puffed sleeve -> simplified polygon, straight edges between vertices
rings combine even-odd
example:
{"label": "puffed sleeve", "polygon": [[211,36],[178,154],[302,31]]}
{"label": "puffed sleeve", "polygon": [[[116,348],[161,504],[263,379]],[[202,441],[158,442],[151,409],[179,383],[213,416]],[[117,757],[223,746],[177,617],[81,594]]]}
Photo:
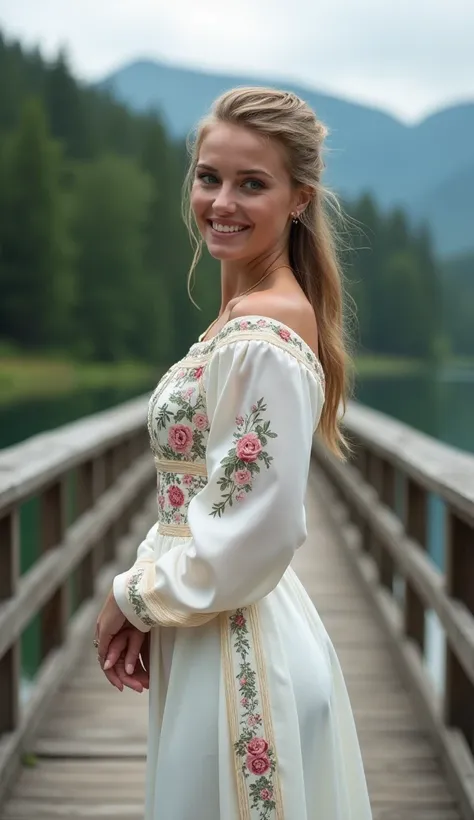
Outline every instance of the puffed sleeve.
{"label": "puffed sleeve", "polygon": [[208,484],[191,500],[188,511],[188,522],[192,535],[156,559],[145,541],[131,570],[115,577],[114,596],[119,606],[130,622],[143,631],[155,626],[197,626],[210,620],[220,612],[247,606],[259,600],[274,589],[292,560],[295,551],[307,537],[304,505],[313,433],[319,419],[323,401],[322,384],[316,373],[291,353],[265,340],[240,339],[215,350],[208,364],[205,382],[210,429],[206,456]]}

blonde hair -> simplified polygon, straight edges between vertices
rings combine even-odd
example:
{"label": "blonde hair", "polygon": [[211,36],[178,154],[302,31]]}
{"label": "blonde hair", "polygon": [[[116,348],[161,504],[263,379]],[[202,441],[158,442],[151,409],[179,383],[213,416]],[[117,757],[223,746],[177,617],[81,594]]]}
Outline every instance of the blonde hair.
{"label": "blonde hair", "polygon": [[347,377],[349,358],[346,348],[343,315],[343,279],[336,252],[335,237],[328,211],[327,204],[335,206],[335,211],[341,213],[336,199],[320,183],[323,166],[322,149],[327,130],[307,104],[293,93],[258,87],[235,88],[225,93],[214,102],[209,116],[202,120],[198,127],[194,140],[189,142],[191,161],[184,185],[183,214],[194,249],[194,256],[189,273],[188,288],[202,251],[202,239],[199,235],[190,203],[190,196],[200,147],[208,127],[217,122],[234,124],[252,129],[260,134],[276,140],[285,148],[290,175],[295,186],[310,186],[315,194],[301,215],[299,224],[292,224],[289,243],[290,262],[296,278],[313,307],[317,322],[319,338],[319,357],[326,376],[326,396],[319,427],[319,431],[328,448],[340,458],[348,447],[339,425],[340,406],[345,412],[348,388]]}

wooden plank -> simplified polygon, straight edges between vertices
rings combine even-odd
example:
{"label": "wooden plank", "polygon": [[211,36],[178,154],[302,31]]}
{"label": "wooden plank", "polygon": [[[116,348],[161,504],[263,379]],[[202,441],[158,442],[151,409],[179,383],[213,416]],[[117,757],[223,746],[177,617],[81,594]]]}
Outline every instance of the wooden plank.
{"label": "wooden plank", "polygon": [[[460,815],[425,729],[389,651],[385,633],[373,619],[372,611],[326,517],[318,487],[307,503],[309,538],[296,557],[294,567],[304,580],[335,645],[347,683],[357,725],[373,809],[373,820],[460,820]],[[0,820],[61,820],[66,817],[96,820],[142,820],[147,726],[147,696],[130,692],[118,693],[110,687],[98,669],[94,653],[89,644],[75,675],[56,699],[56,707],[33,748],[38,758],[38,766],[23,771],[10,800],[0,815]],[[338,576],[343,571],[343,584]]]}

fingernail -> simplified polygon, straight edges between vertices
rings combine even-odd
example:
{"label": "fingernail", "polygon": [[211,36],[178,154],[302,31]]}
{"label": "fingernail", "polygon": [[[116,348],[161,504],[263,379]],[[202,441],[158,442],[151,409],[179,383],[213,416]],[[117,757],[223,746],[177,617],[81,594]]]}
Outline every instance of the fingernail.
{"label": "fingernail", "polygon": [[103,667],[104,671],[106,671],[111,668],[112,664],[111,664],[110,660],[106,660]]}
{"label": "fingernail", "polygon": [[130,663],[126,665],[126,672],[128,675],[132,675],[134,671],[134,666]]}

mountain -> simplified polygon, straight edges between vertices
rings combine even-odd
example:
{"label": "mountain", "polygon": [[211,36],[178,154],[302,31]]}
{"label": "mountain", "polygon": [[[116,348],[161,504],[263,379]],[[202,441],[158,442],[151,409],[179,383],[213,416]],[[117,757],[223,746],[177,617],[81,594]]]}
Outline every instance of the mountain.
{"label": "mountain", "polygon": [[474,172],[474,103],[454,106],[436,113],[415,126],[407,126],[391,116],[378,110],[290,83],[273,82],[252,77],[204,73],[152,61],[138,61],[127,65],[105,78],[99,85],[136,111],[156,110],[160,112],[172,134],[179,138],[184,137],[207,111],[217,95],[232,87],[246,85],[272,85],[294,91],[309,103],[316,113],[329,127],[326,182],[343,197],[353,198],[368,190],[373,192],[382,206],[403,205],[417,221],[426,220],[432,229],[437,250],[443,256],[466,251],[474,247],[474,202],[472,183]]}

